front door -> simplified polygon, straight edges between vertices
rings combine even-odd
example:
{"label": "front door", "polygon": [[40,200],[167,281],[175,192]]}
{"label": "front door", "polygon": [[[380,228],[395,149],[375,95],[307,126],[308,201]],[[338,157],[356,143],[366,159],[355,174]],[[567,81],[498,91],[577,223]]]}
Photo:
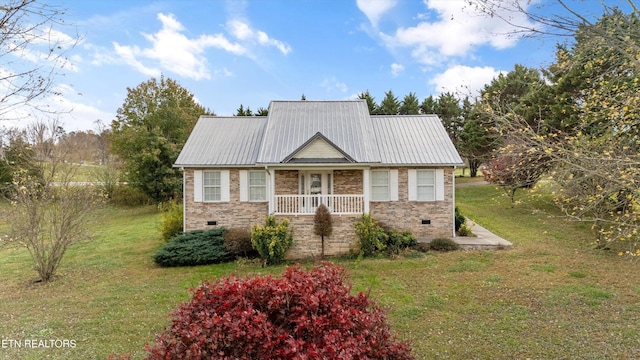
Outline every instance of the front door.
{"label": "front door", "polygon": [[330,207],[328,197],[323,195],[332,195],[332,171],[301,171],[299,175],[300,187],[300,195],[313,195],[311,198],[303,197],[303,205],[305,208],[306,212],[315,212],[315,209],[322,203]]}

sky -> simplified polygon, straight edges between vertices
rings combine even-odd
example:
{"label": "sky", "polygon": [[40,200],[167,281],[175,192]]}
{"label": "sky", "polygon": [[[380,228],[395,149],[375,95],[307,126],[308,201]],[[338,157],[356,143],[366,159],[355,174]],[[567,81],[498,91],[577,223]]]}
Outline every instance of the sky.
{"label": "sky", "polygon": [[[67,131],[96,129],[96,120],[109,125],[127,96],[127,90],[154,77],[171,78],[190,91],[201,105],[218,115],[233,115],[241,104],[254,110],[268,107],[271,100],[298,100],[304,95],[307,100],[337,100],[354,99],[365,90],[379,103],[390,89],[400,100],[411,91],[420,99],[445,92],[474,97],[483,86],[500,74],[512,70],[517,63],[540,69],[553,63],[555,44],[566,39],[551,37],[527,37],[513,33],[513,26],[496,16],[492,17],[481,14],[465,0],[202,0],[142,1],[112,0],[46,0],[47,4],[65,9],[65,25],[56,27],[55,34],[67,42],[79,35],[79,43],[64,50],[67,59],[62,76],[56,78],[56,95],[39,100],[56,111],[54,115]],[[560,11],[553,0],[522,0],[522,5],[530,10],[545,12]],[[599,15],[602,11],[598,0],[570,0],[582,14]],[[520,13],[502,12],[512,25],[537,26]],[[0,127],[25,123],[23,108],[14,113],[18,121],[0,121]]]}

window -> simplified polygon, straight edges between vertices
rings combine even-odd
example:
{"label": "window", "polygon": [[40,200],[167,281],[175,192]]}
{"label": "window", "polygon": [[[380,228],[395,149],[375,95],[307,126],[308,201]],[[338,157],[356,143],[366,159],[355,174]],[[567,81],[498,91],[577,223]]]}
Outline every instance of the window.
{"label": "window", "polygon": [[389,172],[385,170],[381,171],[380,170],[376,171],[371,171],[371,201],[389,201]]}
{"label": "window", "polygon": [[221,173],[218,171],[203,171],[203,201],[221,201]]}
{"label": "window", "polygon": [[417,201],[435,201],[435,170],[418,170],[416,173],[417,197]]}
{"label": "window", "polygon": [[250,171],[249,174],[248,184],[249,188],[249,201],[266,201],[266,171]]}

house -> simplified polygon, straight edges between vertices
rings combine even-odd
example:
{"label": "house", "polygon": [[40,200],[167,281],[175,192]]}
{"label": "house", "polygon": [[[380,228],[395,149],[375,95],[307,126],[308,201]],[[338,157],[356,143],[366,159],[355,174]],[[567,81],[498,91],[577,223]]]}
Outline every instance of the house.
{"label": "house", "polygon": [[420,240],[454,236],[454,168],[464,164],[436,115],[412,115],[402,116],[370,115],[365,101],[271,101],[267,117],[233,117],[201,116],[175,163],[184,172],[184,230],[188,231],[219,226],[250,229],[253,224],[263,224],[266,216],[273,213],[278,219],[289,218],[295,241],[286,256],[291,259],[318,256],[321,252],[321,238],[313,234],[313,217],[319,204],[327,205],[332,214],[333,234],[325,240],[325,255],[346,254],[358,243],[353,224],[364,213],[369,213],[381,223],[396,229],[409,230]]}

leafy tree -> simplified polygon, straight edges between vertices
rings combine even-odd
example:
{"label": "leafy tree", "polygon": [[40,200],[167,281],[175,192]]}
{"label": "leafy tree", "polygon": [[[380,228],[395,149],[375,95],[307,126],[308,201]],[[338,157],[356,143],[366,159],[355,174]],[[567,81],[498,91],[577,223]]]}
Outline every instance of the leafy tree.
{"label": "leafy tree", "polygon": [[[63,70],[68,63],[66,56],[68,51],[78,43],[79,37],[58,36],[54,31],[65,25],[63,18],[65,14],[64,9],[46,4],[37,0],[6,0],[0,7],[0,57],[0,86],[3,90],[0,94],[0,119],[7,118],[7,114],[18,108],[31,107],[41,111],[48,112],[52,111],[45,108],[40,108],[35,100],[55,93],[54,87]],[[26,61],[22,58],[27,54],[38,53],[38,62]]]}
{"label": "leafy tree", "polygon": [[[604,6],[604,13],[595,23],[572,10],[565,16],[549,16],[533,14],[530,18],[546,24],[559,32],[573,34],[573,42],[558,47],[555,61],[547,70],[547,78],[550,82],[550,115],[544,123],[549,130],[541,133],[532,128],[525,114],[493,106],[486,109],[500,128],[513,134],[519,144],[546,153],[551,167],[550,179],[555,187],[555,202],[569,218],[592,223],[598,248],[615,248],[621,254],[640,256],[640,209],[638,205],[638,185],[640,181],[640,94],[640,62],[640,13],[634,5],[628,15],[617,9]],[[495,5],[494,1],[481,1],[478,3]]]}
{"label": "leafy tree", "polygon": [[385,96],[380,105],[377,113],[383,115],[395,115],[399,114],[400,110],[400,103],[397,98],[393,93],[391,89],[390,91],[385,92]]}
{"label": "leafy tree", "polygon": [[363,92],[358,95],[358,98],[366,100],[370,115],[374,115],[378,113],[378,106],[375,101],[375,98],[370,94],[368,90],[364,92]]}
{"label": "leafy tree", "polygon": [[399,114],[404,115],[415,115],[419,114],[420,110],[419,101],[415,93],[411,92],[405,96],[403,100],[399,110]]}
{"label": "leafy tree", "polygon": [[112,150],[123,162],[128,181],[156,201],[166,200],[181,192],[182,186],[182,175],[178,169],[173,168],[173,164],[200,115],[207,114],[207,110],[196,102],[192,93],[182,87],[173,79],[161,77],[159,81],[154,78],[140,84],[135,89],[127,88],[128,94],[122,107],[118,109],[116,119],[112,123]]}
{"label": "leafy tree", "polygon": [[333,229],[332,224],[332,219],[329,210],[326,205],[322,204],[316,209],[314,220],[314,234],[321,236],[321,255],[323,259],[325,255],[325,241],[324,237],[331,235]]}

